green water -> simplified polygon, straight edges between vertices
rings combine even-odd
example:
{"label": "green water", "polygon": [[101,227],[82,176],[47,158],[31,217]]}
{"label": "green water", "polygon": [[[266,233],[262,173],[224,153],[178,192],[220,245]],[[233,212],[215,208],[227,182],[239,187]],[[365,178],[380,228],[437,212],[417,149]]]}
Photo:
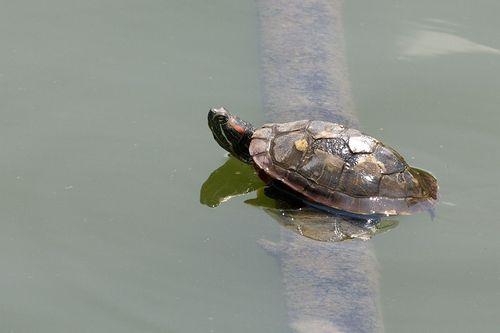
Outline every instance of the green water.
{"label": "green water", "polygon": [[500,244],[498,240],[500,221],[497,211],[500,180],[495,172],[500,164],[500,133],[498,129],[500,97],[500,41],[496,16],[500,9],[499,3],[494,1],[388,2],[380,6],[347,4],[345,20],[347,27],[348,56],[354,94],[360,120],[364,129],[393,144],[408,156],[413,164],[432,170],[440,183],[442,203],[438,206],[436,219],[431,221],[423,215],[400,219],[400,227],[374,240],[377,256],[381,266],[381,292],[384,321],[387,332],[497,332],[500,326]]}
{"label": "green water", "polygon": [[[232,199],[214,210],[199,203],[200,188],[209,175],[227,159],[213,141],[206,126],[206,112],[210,106],[224,104],[255,124],[264,121],[260,105],[259,61],[256,10],[252,1],[53,1],[3,1],[0,16],[0,254],[0,332],[289,332],[279,265],[257,244],[260,239],[277,240],[281,227],[259,209],[243,203],[255,194]],[[492,1],[467,2],[387,1],[375,5],[346,2],[345,17],[347,56],[357,111],[363,130],[398,148],[416,165],[432,171],[440,181],[442,197],[434,222],[425,215],[402,218],[398,228],[373,239],[381,272],[381,302],[386,332],[494,332],[500,325],[499,219],[496,213],[500,181],[495,172],[498,165],[500,58],[497,16],[500,6]]]}

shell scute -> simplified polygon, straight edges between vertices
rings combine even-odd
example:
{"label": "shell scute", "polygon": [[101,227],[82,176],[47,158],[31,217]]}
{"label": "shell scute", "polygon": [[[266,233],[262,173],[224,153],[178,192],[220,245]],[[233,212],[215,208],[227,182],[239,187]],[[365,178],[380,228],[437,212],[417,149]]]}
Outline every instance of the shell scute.
{"label": "shell scute", "polygon": [[276,130],[279,132],[290,132],[299,130],[304,129],[309,122],[309,120],[298,120],[300,121],[288,122],[289,123],[276,124]]}
{"label": "shell scute", "polygon": [[418,174],[414,172],[412,168],[407,168],[403,173],[407,187],[407,197],[413,197],[415,198],[422,197],[422,186],[420,185],[419,178]]}
{"label": "shell scute", "polygon": [[349,137],[348,142],[349,147],[352,152],[355,153],[372,153],[374,149],[377,144],[377,140],[371,137],[364,135],[360,135],[358,136],[353,136]]}
{"label": "shell scute", "polygon": [[404,170],[407,165],[402,156],[398,154],[395,150],[380,143],[379,143],[374,150],[373,155],[378,162],[382,169],[382,174],[390,174],[400,172]]}
{"label": "shell scute", "polygon": [[340,137],[334,138],[328,138],[315,140],[312,145],[313,152],[317,152],[321,151],[326,153],[332,155],[340,157],[345,161],[350,160],[353,156],[353,155],[349,148],[347,143]]}
{"label": "shell scute", "polygon": [[323,173],[324,164],[322,159],[319,156],[315,155],[311,155],[303,164],[300,168],[299,171],[306,177],[314,181],[314,182],[318,183],[320,178]]}
{"label": "shell scute", "polygon": [[271,137],[273,133],[272,132],[272,128],[266,127],[262,128],[260,128],[254,131],[253,135],[252,136],[253,139],[257,138],[261,139],[270,140]]}
{"label": "shell scute", "polygon": [[406,197],[406,188],[405,179],[402,173],[393,173],[395,174],[383,175],[380,182],[379,195],[392,198],[402,198]]}
{"label": "shell scute", "polygon": [[300,148],[305,145],[308,146],[307,141],[307,136],[304,135],[304,132],[295,131],[277,136],[272,142],[271,151],[271,155],[276,162],[287,169],[295,169],[300,163],[306,151]]}
{"label": "shell scute", "polygon": [[261,154],[268,151],[270,142],[271,141],[258,138],[254,138],[251,142],[249,149],[250,155],[253,156]]}
{"label": "shell scute", "polygon": [[343,125],[321,121],[311,121],[307,129],[314,139],[329,138],[334,138],[339,137],[342,132],[345,131],[345,127]]}
{"label": "shell scute", "polygon": [[368,157],[367,158],[361,159],[353,166],[346,167],[343,172],[340,185],[339,190],[351,196],[364,197],[377,196],[379,193],[379,183],[381,178],[380,167]]}
{"label": "shell scute", "polygon": [[314,154],[310,155],[303,165],[300,167],[299,172],[316,183],[330,189],[335,189],[339,182],[345,162],[340,157],[318,150]]}

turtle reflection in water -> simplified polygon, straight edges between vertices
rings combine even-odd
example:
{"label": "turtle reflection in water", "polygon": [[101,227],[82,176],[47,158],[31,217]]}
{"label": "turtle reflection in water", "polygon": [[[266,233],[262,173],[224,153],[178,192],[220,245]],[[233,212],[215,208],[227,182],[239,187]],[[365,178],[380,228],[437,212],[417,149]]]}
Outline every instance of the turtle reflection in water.
{"label": "turtle reflection in water", "polygon": [[249,199],[244,202],[261,208],[281,225],[294,232],[308,238],[324,242],[337,242],[350,239],[356,239],[367,240],[377,234],[390,230],[398,225],[397,221],[387,220],[377,221],[361,219],[339,214],[327,214],[323,211],[309,207],[300,196],[279,187],[276,183],[272,183],[267,186],[259,179],[254,168],[244,164],[234,158],[229,158],[224,164],[212,173],[202,186],[200,192],[200,202],[211,207],[215,207],[235,196],[257,191],[256,198]]}
{"label": "turtle reflection in water", "polygon": [[432,208],[437,200],[438,188],[436,179],[427,172],[409,166],[400,154],[377,140],[358,131],[330,122],[305,120],[286,123],[277,123],[267,124],[256,130],[248,123],[231,114],[223,108],[209,110],[208,124],[216,141],[233,156],[244,162],[253,164],[262,179],[267,182],[278,182],[281,188],[286,188],[296,195],[305,199],[317,208],[329,208],[350,213],[369,219],[376,217],[394,215],[407,215],[415,212]]}

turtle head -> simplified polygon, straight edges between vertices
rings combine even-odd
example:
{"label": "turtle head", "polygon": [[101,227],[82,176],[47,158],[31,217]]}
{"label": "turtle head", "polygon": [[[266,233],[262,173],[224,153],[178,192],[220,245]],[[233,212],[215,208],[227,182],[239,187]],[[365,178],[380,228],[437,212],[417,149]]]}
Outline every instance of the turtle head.
{"label": "turtle head", "polygon": [[249,153],[249,146],[254,130],[250,124],[231,114],[222,107],[218,108],[211,108],[208,114],[208,125],[212,132],[215,139],[219,144],[222,147],[235,157],[246,163],[250,163],[252,159]]}

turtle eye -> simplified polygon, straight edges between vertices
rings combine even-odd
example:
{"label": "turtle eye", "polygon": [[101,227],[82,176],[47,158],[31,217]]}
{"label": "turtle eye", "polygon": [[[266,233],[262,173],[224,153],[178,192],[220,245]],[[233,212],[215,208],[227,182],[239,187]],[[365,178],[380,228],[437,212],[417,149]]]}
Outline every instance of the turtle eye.
{"label": "turtle eye", "polygon": [[215,117],[215,121],[220,124],[226,124],[228,121],[228,117],[225,115],[218,115]]}

